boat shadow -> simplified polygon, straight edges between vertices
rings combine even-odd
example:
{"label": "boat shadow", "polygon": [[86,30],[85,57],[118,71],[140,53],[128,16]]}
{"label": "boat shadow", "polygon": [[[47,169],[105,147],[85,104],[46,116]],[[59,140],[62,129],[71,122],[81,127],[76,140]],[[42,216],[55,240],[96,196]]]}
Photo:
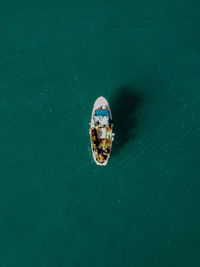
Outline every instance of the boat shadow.
{"label": "boat shadow", "polygon": [[115,94],[112,98],[113,102],[111,100],[111,110],[114,123],[114,127],[113,130],[115,134],[115,140],[113,144],[112,151],[112,155],[118,154],[123,147],[131,140],[129,139],[135,138],[138,133],[139,120],[137,115],[140,104],[141,105],[143,97],[142,97],[141,93],[136,92],[132,86],[126,85],[118,88]]}

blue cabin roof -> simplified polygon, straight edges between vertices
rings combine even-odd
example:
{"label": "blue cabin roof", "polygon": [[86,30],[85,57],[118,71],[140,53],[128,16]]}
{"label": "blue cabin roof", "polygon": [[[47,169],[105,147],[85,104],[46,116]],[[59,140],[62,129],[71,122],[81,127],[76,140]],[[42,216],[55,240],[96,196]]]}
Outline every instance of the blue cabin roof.
{"label": "blue cabin roof", "polygon": [[96,110],[95,112],[95,116],[104,116],[109,117],[109,115],[108,110]]}

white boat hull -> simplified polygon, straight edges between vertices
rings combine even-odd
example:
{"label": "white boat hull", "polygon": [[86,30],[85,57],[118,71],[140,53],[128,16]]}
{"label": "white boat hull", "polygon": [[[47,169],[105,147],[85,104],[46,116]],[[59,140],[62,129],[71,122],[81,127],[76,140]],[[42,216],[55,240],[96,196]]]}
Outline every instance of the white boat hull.
{"label": "white boat hull", "polygon": [[[108,102],[105,98],[101,96],[95,101],[92,112],[91,119],[90,127],[89,131],[91,140],[91,147],[93,158],[96,164],[102,166],[106,166],[108,162],[108,160],[110,156],[113,138],[112,126],[111,121],[112,123],[112,116],[110,108]],[[106,141],[109,145],[109,147],[107,147],[107,152],[109,149],[109,153],[106,154],[106,157],[103,150],[102,154],[101,152],[102,158],[104,154],[104,160],[100,162],[98,159],[100,154],[99,152],[99,148],[98,144],[100,144],[101,140]],[[97,149],[93,147],[94,143],[92,140],[92,131],[98,131],[97,138]],[[97,116],[94,114],[98,111],[107,113],[107,115],[105,116]]]}

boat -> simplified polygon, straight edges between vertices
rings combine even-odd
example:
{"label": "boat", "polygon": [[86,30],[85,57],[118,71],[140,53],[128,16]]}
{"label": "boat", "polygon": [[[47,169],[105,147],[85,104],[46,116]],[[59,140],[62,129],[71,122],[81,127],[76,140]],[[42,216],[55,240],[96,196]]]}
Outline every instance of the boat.
{"label": "boat", "polygon": [[107,100],[102,96],[95,101],[92,112],[89,132],[90,136],[92,154],[94,160],[97,165],[103,166],[107,165],[111,152],[112,142],[114,139],[113,127],[113,123],[111,111]]}

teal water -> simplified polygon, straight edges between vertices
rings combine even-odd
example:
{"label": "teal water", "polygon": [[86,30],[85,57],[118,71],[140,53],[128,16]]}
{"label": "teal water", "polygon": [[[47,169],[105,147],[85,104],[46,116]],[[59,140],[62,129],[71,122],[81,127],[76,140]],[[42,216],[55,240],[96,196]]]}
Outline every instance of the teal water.
{"label": "teal water", "polygon": [[[5,267],[25,266],[36,267],[148,267],[193,267],[200,266],[200,161],[200,6],[200,2],[196,0],[153,1],[141,0],[106,1],[96,0],[79,1],[49,0],[1,0],[0,7],[0,148],[0,266]],[[116,138],[108,166],[104,168],[95,165],[91,156],[88,129],[93,103],[101,94],[109,100],[113,115]]]}

